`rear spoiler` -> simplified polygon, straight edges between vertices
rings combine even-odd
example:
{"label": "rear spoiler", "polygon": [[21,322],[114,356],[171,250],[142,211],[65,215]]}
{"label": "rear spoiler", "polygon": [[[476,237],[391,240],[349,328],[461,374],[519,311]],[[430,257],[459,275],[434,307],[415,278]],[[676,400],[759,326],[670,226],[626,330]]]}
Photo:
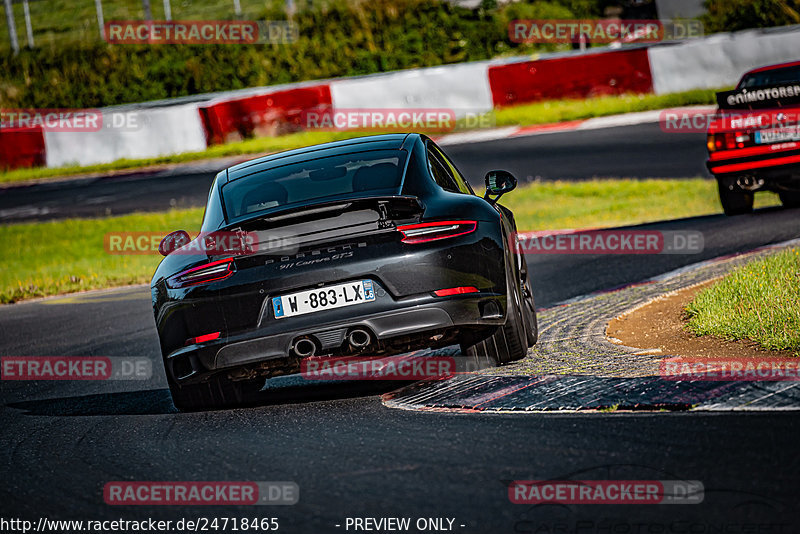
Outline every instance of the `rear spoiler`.
{"label": "rear spoiler", "polygon": [[716,93],[717,103],[720,110],[748,110],[800,106],[800,82],[794,82],[760,87],[745,88]]}
{"label": "rear spoiler", "polygon": [[405,219],[424,213],[424,206],[420,199],[414,196],[401,195],[393,196],[375,196],[344,198],[281,208],[259,213],[254,213],[247,217],[241,218],[230,223],[228,227],[237,227],[258,221],[260,226],[266,227],[279,226],[312,220],[321,216],[332,217],[348,211],[355,211],[365,209],[373,209],[380,214],[380,219],[387,221],[387,227],[391,219]]}

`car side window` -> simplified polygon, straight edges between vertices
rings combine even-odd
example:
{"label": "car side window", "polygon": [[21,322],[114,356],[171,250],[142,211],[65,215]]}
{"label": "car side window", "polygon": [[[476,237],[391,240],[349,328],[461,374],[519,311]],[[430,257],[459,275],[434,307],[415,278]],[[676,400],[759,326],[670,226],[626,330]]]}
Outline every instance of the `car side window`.
{"label": "car side window", "polygon": [[431,175],[438,185],[447,191],[454,192],[461,192],[455,179],[450,172],[447,167],[429,146],[427,152],[429,170]]}
{"label": "car side window", "polygon": [[429,145],[430,149],[434,151],[449,171],[448,173],[453,177],[460,192],[466,194],[474,194],[471,188],[452,162],[450,160],[436,145]]}

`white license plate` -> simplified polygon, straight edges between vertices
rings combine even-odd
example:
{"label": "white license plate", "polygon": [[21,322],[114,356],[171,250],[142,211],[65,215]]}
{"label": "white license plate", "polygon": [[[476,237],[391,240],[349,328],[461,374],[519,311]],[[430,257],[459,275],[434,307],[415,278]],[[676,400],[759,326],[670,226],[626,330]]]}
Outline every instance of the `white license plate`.
{"label": "white license plate", "polygon": [[755,140],[756,144],[769,144],[787,141],[791,141],[800,140],[800,129],[794,128],[781,128],[775,129],[759,130],[755,132]]}
{"label": "white license plate", "polygon": [[295,316],[326,310],[370,302],[376,300],[372,280],[361,280],[352,282],[319,288],[276,297],[272,298],[272,304],[275,318],[281,318]]}

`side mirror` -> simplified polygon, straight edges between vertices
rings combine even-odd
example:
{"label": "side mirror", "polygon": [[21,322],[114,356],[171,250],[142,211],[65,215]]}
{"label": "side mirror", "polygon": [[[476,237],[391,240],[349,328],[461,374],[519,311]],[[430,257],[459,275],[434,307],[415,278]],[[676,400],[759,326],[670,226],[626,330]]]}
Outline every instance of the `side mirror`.
{"label": "side mirror", "polygon": [[[483,198],[492,203],[497,202],[502,195],[515,189],[517,182],[516,178],[509,172],[504,170],[494,170],[488,172],[485,177],[486,190]],[[491,197],[492,195],[496,196],[493,200]]]}
{"label": "side mirror", "polygon": [[191,238],[187,232],[183,230],[179,230],[170,233],[165,236],[160,243],[158,250],[161,255],[166,256],[190,242]]}

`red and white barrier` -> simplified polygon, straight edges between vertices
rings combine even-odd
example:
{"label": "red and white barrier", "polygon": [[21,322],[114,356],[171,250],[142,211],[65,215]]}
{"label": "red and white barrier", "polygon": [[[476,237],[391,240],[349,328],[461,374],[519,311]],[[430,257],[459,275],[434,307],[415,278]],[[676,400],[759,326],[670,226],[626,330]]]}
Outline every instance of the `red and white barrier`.
{"label": "red and white barrier", "polygon": [[646,48],[628,50],[607,51],[532,61],[513,63],[491,67],[488,72],[494,106],[500,107],[548,99],[592,97],[628,93],[648,93],[652,91],[652,81]]}
{"label": "red and white barrier", "polygon": [[46,154],[44,136],[41,127],[22,130],[4,131],[0,128],[0,170],[42,166],[46,165]]}
{"label": "red and white barrier", "polygon": [[143,124],[139,129],[109,128],[90,132],[0,131],[0,169],[45,165],[52,167],[74,164],[85,165],[125,159],[146,158],[202,150],[211,145],[254,136],[275,135],[304,128],[302,117],[309,111],[376,109],[452,109],[456,117],[487,112],[494,108],[548,99],[577,98],[628,93],[663,93],[733,85],[744,72],[754,67],[798,58],[800,47],[800,25],[785,28],[712,35],[706,38],[625,49],[604,49],[549,55],[537,60],[519,59],[466,63],[317,82],[308,82],[217,94],[199,103],[168,105],[137,110]]}

